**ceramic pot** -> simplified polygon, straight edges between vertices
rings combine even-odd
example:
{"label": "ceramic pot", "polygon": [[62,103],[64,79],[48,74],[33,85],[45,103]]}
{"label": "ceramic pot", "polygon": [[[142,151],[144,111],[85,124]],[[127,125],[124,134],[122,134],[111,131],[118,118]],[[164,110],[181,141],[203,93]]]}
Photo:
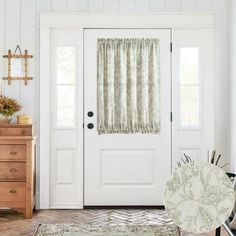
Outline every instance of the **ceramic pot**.
{"label": "ceramic pot", "polygon": [[12,116],[7,116],[0,113],[0,123],[2,124],[6,123],[6,124],[11,122],[12,118]]}

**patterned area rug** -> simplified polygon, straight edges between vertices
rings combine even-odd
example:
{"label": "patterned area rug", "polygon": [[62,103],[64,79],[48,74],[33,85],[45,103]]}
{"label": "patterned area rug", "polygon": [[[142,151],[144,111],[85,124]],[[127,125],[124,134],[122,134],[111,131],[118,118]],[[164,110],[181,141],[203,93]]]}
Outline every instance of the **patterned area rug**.
{"label": "patterned area rug", "polygon": [[107,214],[103,214],[99,215],[98,213],[91,214],[89,218],[86,218],[86,221],[70,224],[43,224],[39,226],[34,236],[179,236],[180,234],[177,226],[170,220],[165,211],[161,210],[114,210]]}

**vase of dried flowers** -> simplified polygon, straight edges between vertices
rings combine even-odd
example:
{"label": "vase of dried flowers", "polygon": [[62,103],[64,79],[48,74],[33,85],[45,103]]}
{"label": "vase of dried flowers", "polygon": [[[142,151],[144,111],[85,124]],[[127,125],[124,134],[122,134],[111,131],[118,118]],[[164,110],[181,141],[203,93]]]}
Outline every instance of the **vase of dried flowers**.
{"label": "vase of dried flowers", "polygon": [[0,96],[0,123],[10,123],[14,114],[19,111],[20,111],[22,106],[21,105],[18,101],[12,98],[1,95]]}

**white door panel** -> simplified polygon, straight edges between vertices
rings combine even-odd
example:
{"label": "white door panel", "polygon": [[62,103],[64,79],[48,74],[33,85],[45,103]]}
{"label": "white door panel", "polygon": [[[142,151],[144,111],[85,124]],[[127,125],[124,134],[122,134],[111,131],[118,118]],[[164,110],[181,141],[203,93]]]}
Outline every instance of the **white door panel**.
{"label": "white door panel", "polygon": [[[165,183],[169,179],[171,172],[171,126],[170,117],[171,107],[170,44],[170,30],[166,29],[162,30],[153,29],[145,30],[141,29],[137,30],[119,29],[90,29],[84,31],[84,112],[84,122],[85,124],[84,135],[84,205],[163,205],[162,200]],[[96,124],[97,120],[97,38],[158,38],[160,42],[161,94],[161,129],[160,134],[108,134],[98,135]],[[94,123],[94,129],[87,129],[88,123]],[[94,117],[88,117],[86,113],[90,111],[94,112]]]}
{"label": "white door panel", "polygon": [[77,30],[56,29],[51,31],[51,56],[50,105],[51,114],[50,127],[50,208],[83,208],[83,149],[83,138],[82,122],[83,120],[82,107],[83,89],[82,91],[83,80],[81,68],[82,68],[80,58],[82,58],[82,42],[81,31]]}
{"label": "white door panel", "polygon": [[214,106],[214,86],[212,73],[213,57],[213,31],[202,29],[176,29],[173,33],[173,167],[176,167],[176,162],[183,158],[185,153],[187,155],[196,161],[208,161],[209,154],[214,150],[215,142],[215,138],[214,131],[215,127]]}

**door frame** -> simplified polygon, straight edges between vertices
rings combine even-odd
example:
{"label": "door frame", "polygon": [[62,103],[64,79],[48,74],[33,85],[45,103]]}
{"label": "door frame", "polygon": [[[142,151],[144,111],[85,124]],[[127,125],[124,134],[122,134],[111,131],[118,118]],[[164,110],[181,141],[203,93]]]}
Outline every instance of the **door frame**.
{"label": "door frame", "polygon": [[[163,29],[168,28],[172,30],[177,29],[191,29],[195,28],[204,29],[213,29],[215,26],[213,13],[187,13],[183,12],[179,13],[169,13],[167,12],[163,13],[129,14],[116,14],[106,13],[101,13],[49,13],[41,13],[40,16],[40,93],[40,104],[39,108],[40,116],[40,126],[39,149],[40,159],[39,163],[41,168],[38,174],[40,177],[40,186],[37,186],[38,192],[40,189],[39,203],[40,209],[50,209],[50,168],[50,105],[49,103],[50,91],[50,37],[51,29],[56,28],[66,29],[70,28],[77,29],[83,34],[83,29],[96,28],[123,28],[125,29],[134,28],[152,29],[150,28]],[[80,132],[79,139],[82,148],[83,144],[83,120],[80,118],[79,131]],[[81,158],[81,175],[83,172],[83,158]],[[83,94],[80,94],[81,102],[83,104]],[[83,79],[83,70],[81,69],[80,75]],[[81,201],[81,209],[83,206],[83,198]],[[79,152],[83,155],[83,149]],[[82,190],[83,183],[81,183],[81,188]],[[83,40],[81,40],[81,44],[83,44]]]}

